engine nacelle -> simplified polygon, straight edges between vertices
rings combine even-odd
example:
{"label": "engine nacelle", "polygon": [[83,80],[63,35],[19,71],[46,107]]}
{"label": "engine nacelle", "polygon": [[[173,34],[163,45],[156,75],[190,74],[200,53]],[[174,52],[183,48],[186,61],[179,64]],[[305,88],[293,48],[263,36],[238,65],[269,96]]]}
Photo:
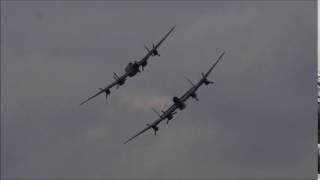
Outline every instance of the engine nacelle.
{"label": "engine nacelle", "polygon": [[181,101],[178,97],[173,97],[173,101],[176,106],[180,109],[182,110],[183,109],[186,107],[185,103]]}
{"label": "engine nacelle", "polygon": [[152,128],[154,131],[158,131],[160,129],[156,126],[152,126]]}
{"label": "engine nacelle", "polygon": [[210,81],[206,78],[204,78],[204,81],[203,81],[205,85],[213,84],[215,82]]}
{"label": "engine nacelle", "polygon": [[117,89],[121,86],[125,84],[125,79],[122,79],[117,81],[117,86],[116,87]]}
{"label": "engine nacelle", "polygon": [[144,66],[146,66],[147,65],[147,61],[143,61],[141,65]]}
{"label": "engine nacelle", "polygon": [[196,93],[195,92],[190,95],[190,96],[197,101],[199,101],[199,100]]}
{"label": "engine nacelle", "polygon": [[122,79],[118,81],[118,85],[123,85],[125,83],[125,79]]}
{"label": "engine nacelle", "polygon": [[152,51],[153,56],[160,56],[159,52],[155,49],[154,49],[153,53]]}

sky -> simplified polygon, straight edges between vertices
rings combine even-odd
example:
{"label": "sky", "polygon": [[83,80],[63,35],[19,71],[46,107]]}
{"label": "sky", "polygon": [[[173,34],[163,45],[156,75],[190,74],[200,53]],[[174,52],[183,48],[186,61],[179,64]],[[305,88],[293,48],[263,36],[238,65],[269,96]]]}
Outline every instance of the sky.
{"label": "sky", "polygon": [[[59,1],[1,1],[1,178],[47,179],[52,178],[98,179],[135,178],[143,179],[192,178],[226,179],[239,178],[252,179],[263,178],[309,179],[316,177],[316,114],[317,34],[316,1],[245,1],[159,2],[69,1],[65,2]],[[178,112],[169,125],[160,124],[157,137],[150,130],[125,146],[123,142],[157,118],[150,108],[163,110],[172,105],[172,97],[181,95],[191,86],[183,77],[188,77],[196,83],[224,49],[226,54],[209,77],[216,84],[198,89],[199,102],[188,100],[186,109]],[[78,106],[82,101],[113,81],[112,76],[113,72],[121,74],[128,63],[140,59],[147,53],[142,46],[158,42],[173,25],[177,27],[159,48],[160,57],[151,57],[144,72],[128,79],[125,85],[112,92],[107,102],[103,94],[82,106]]]}

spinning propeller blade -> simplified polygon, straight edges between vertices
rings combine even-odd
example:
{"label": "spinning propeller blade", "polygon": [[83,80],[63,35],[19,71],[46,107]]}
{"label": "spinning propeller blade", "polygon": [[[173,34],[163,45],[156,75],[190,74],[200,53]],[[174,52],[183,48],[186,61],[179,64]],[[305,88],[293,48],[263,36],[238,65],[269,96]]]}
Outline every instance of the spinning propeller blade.
{"label": "spinning propeller blade", "polygon": [[155,113],[160,117],[161,117],[160,113],[154,108],[152,107],[153,112]]}
{"label": "spinning propeller blade", "polygon": [[187,77],[184,78],[193,86],[195,86],[193,82]]}
{"label": "spinning propeller blade", "polygon": [[146,45],[144,45],[144,47],[148,52],[149,54],[150,51]]}

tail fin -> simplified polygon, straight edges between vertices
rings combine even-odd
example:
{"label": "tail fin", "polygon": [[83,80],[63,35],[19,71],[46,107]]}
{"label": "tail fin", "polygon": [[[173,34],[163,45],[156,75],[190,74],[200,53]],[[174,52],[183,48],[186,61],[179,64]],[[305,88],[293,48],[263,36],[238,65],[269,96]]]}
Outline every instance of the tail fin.
{"label": "tail fin", "polygon": [[203,78],[206,78],[204,73],[202,72],[201,74]]}

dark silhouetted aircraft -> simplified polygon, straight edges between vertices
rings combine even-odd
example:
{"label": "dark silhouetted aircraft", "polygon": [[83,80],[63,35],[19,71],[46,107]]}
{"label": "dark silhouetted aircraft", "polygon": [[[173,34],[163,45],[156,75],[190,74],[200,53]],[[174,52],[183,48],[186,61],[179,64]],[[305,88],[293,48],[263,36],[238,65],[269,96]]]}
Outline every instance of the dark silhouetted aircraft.
{"label": "dark silhouetted aircraft", "polygon": [[208,73],[201,73],[202,77],[197,84],[192,83],[188,78],[187,80],[191,83],[192,87],[189,90],[184,93],[180,98],[176,97],[172,97],[174,98],[172,99],[174,104],[165,111],[162,111],[162,114],[158,113],[154,108],[153,110],[159,117],[159,119],[158,119],[151,124],[147,124],[146,123],[147,127],[123,143],[125,144],[132,140],[143,133],[150,129],[153,129],[155,136],[159,129],[158,124],[164,120],[167,119],[167,125],[171,119],[172,121],[173,115],[177,113],[176,112],[177,109],[181,110],[185,109],[186,106],[185,101],[189,99],[190,97],[193,98],[198,101],[197,95],[196,92],[200,86],[204,84],[206,85],[213,84],[213,82],[208,80],[207,78],[208,76],[217,64],[222,58],[224,56],[225,52],[223,51],[219,57],[218,59],[207,72]]}
{"label": "dark silhouetted aircraft", "polygon": [[158,49],[159,47],[163,42],[175,28],[175,26],[173,26],[165,36],[155,45],[153,43],[153,45],[152,49],[148,49],[147,46],[144,46],[147,51],[148,51],[146,55],[139,61],[130,62],[125,68],[125,73],[121,76],[120,77],[115,73],[114,72],[114,77],[115,81],[106,87],[104,88],[99,88],[100,91],[95,94],[84,101],[79,105],[81,105],[85,103],[99,95],[103,93],[105,93],[107,98],[110,93],[110,89],[115,86],[118,88],[123,85],[124,85],[127,78],[127,77],[131,77],[135,76],[139,71],[140,74],[140,65],[143,71],[144,69],[144,68],[147,64],[147,60],[152,56],[160,56]]}

